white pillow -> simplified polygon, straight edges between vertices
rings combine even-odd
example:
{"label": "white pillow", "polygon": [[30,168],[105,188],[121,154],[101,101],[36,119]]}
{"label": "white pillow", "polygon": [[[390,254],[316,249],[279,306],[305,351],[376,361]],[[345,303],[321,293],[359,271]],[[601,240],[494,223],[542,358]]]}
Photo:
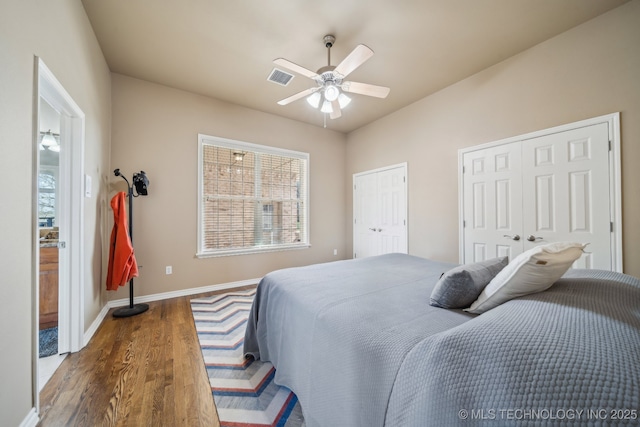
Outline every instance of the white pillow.
{"label": "white pillow", "polygon": [[477,300],[465,311],[477,314],[483,313],[511,299],[533,293],[544,291],[557,281],[581,255],[586,244],[563,242],[557,242],[535,247],[519,255],[494,277],[481,293]]}

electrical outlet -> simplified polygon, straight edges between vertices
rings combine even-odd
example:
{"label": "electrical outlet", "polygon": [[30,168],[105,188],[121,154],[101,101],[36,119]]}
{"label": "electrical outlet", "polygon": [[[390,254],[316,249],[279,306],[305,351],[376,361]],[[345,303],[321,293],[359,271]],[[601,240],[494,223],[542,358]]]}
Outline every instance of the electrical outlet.
{"label": "electrical outlet", "polygon": [[168,275],[172,274],[172,266],[166,266],[166,275]]}
{"label": "electrical outlet", "polygon": [[334,249],[333,251],[333,255],[336,256],[337,254],[337,249]]}

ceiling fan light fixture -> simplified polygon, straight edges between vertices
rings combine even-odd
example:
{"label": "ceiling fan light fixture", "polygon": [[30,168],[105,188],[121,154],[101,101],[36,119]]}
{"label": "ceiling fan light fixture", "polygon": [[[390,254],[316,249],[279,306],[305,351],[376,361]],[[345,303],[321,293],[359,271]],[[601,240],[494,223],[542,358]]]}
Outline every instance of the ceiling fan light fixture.
{"label": "ceiling fan light fixture", "polygon": [[331,35],[326,35],[323,40],[327,49],[327,65],[319,69],[315,72],[282,58],[274,60],[275,64],[307,77],[315,82],[317,86],[306,89],[277,102],[280,105],[286,105],[303,98],[315,109],[319,108],[325,115],[324,119],[326,124],[326,114],[329,113],[332,120],[342,117],[342,109],[350,105],[351,99],[342,92],[352,93],[380,98],[385,98],[389,92],[389,88],[370,84],[344,80],[350,73],[359,67],[374,54],[373,50],[362,44],[357,45],[337,66],[331,66],[331,60],[330,51],[335,41],[335,37]]}
{"label": "ceiling fan light fixture", "polygon": [[319,105],[321,100],[321,95],[319,92],[315,92],[306,98],[307,102],[314,108],[318,108]]}
{"label": "ceiling fan light fixture", "polygon": [[351,98],[344,94],[345,93],[340,93],[339,97],[338,98],[338,102],[340,106],[341,109],[343,109],[351,102]]}
{"label": "ceiling fan light fixture", "polygon": [[331,102],[335,101],[339,97],[340,93],[339,89],[334,85],[332,84],[328,84],[324,91],[325,93],[325,99]]}

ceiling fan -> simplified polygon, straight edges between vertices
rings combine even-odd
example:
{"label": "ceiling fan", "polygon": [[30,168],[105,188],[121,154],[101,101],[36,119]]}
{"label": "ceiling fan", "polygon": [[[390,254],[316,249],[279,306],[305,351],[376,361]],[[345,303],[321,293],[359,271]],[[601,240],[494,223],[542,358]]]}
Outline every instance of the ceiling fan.
{"label": "ceiling fan", "polygon": [[314,72],[285,59],[281,58],[274,60],[275,64],[307,77],[315,81],[318,86],[307,89],[277,102],[281,105],[286,105],[301,98],[306,97],[309,104],[316,108],[321,105],[321,112],[329,113],[331,120],[341,117],[341,111],[352,100],[342,92],[352,93],[382,98],[386,98],[390,89],[386,87],[344,80],[347,76],[366,61],[373,56],[374,52],[367,46],[360,44],[337,66],[331,66],[330,50],[336,39],[333,35],[326,35],[323,40],[328,51],[328,65],[321,68]]}

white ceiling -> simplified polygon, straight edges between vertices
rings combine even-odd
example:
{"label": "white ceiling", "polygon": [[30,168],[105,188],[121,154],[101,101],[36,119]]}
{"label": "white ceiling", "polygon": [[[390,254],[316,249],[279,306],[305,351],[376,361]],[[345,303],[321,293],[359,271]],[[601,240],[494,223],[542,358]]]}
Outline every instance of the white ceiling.
{"label": "white ceiling", "polygon": [[374,49],[375,55],[349,76],[350,80],[391,87],[391,92],[385,100],[354,94],[352,103],[344,110],[341,118],[327,121],[328,128],[343,132],[349,132],[403,107],[620,5],[628,0],[267,0],[82,0],[109,67],[114,72],[188,91],[319,126],[323,126],[323,113],[313,109],[302,99],[286,106],[276,105],[277,101],[316,84],[311,80],[298,74],[286,88],[267,81],[274,59],[282,57],[314,71],[326,65],[327,53],[322,40],[324,35],[333,34],[337,40],[331,51],[332,65],[336,65],[359,43]]}

